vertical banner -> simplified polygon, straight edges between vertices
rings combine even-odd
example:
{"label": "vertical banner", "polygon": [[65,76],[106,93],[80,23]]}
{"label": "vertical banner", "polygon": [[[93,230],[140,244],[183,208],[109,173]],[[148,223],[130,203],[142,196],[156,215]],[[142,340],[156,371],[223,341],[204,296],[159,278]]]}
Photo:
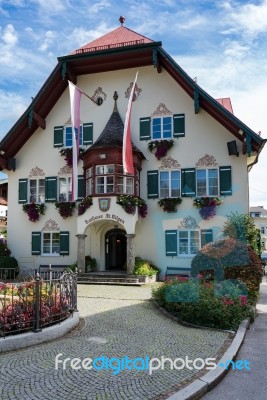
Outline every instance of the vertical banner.
{"label": "vertical banner", "polygon": [[129,174],[134,175],[133,155],[132,151],[131,132],[130,127],[130,123],[132,107],[133,98],[138,74],[138,71],[136,74],[135,80],[133,84],[128,103],[125,120],[123,138],[123,165],[124,173],[128,173]]}
{"label": "vertical banner", "polygon": [[73,161],[72,170],[72,201],[77,200],[78,196],[78,170],[79,148],[80,124],[80,101],[82,93],[72,82],[68,81],[69,85],[70,101],[71,112],[72,132],[72,143],[73,147],[72,152]]}

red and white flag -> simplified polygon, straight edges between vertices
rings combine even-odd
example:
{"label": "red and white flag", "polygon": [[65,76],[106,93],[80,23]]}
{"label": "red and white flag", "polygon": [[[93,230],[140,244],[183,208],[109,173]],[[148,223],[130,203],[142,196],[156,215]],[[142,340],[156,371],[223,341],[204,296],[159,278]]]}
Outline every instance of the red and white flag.
{"label": "red and white flag", "polygon": [[131,134],[130,127],[130,123],[132,107],[133,98],[138,74],[138,71],[136,74],[135,80],[133,84],[128,103],[125,120],[123,138],[123,166],[124,172],[129,174],[134,175],[133,155],[132,150]]}
{"label": "red and white flag", "polygon": [[72,168],[72,201],[77,200],[78,196],[78,170],[79,148],[80,124],[80,102],[82,91],[75,86],[72,82],[68,81],[69,85],[70,101],[71,112],[72,132],[73,151],[72,152],[73,159]]}

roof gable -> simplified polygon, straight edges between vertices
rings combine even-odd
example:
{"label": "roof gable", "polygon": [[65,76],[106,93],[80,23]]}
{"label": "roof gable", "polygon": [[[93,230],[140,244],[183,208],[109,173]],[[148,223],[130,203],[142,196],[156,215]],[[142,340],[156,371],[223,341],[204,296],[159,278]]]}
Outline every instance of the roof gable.
{"label": "roof gable", "polygon": [[[232,114],[229,104],[225,105],[217,101],[201,88],[171,57],[161,46],[161,42],[155,42],[122,26],[81,48],[86,49],[74,54],[58,58],[58,63],[28,108],[3,139],[0,144],[0,168],[8,169],[8,158],[13,158],[38,127],[45,129],[45,119],[67,87],[69,79],[75,84],[79,75],[89,74],[147,66],[154,66],[159,74],[163,67],[176,82],[193,100],[193,105],[196,115],[202,108],[243,143],[248,155],[253,151],[258,155],[264,146],[266,139],[262,138]],[[128,41],[123,40],[135,39]]]}
{"label": "roof gable", "polygon": [[127,28],[123,26],[121,26],[97,39],[85,45],[70,54],[77,54],[108,49],[113,48],[134,45],[142,44],[153,43],[154,41]]}

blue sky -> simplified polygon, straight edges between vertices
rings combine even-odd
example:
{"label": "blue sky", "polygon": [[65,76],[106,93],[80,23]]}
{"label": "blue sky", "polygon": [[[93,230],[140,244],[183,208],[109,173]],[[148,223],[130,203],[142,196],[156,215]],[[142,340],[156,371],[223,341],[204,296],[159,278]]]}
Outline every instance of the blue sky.
{"label": "blue sky", "polygon": [[[266,98],[267,86],[267,0],[212,0],[126,0],[122,1],[112,0],[89,1],[85,0],[0,0],[0,139],[5,135],[28,106],[56,64],[58,56],[66,55],[73,50],[118,27],[120,14],[126,17],[125,26],[156,41],[161,41],[164,48],[192,78],[197,77],[197,83],[213,97],[231,97],[235,115],[256,132],[261,131],[262,137],[267,138]],[[250,174],[250,195],[251,205],[264,205],[267,209],[267,145],[261,154],[259,164],[255,166]]]}

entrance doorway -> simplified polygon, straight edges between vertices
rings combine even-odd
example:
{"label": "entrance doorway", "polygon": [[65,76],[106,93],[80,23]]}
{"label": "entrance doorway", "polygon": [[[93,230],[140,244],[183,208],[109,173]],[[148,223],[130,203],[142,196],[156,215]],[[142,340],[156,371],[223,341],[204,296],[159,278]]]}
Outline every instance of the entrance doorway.
{"label": "entrance doorway", "polygon": [[127,259],[127,243],[126,232],[121,229],[112,229],[106,233],[105,238],[106,266],[106,270],[125,270],[125,267]]}

